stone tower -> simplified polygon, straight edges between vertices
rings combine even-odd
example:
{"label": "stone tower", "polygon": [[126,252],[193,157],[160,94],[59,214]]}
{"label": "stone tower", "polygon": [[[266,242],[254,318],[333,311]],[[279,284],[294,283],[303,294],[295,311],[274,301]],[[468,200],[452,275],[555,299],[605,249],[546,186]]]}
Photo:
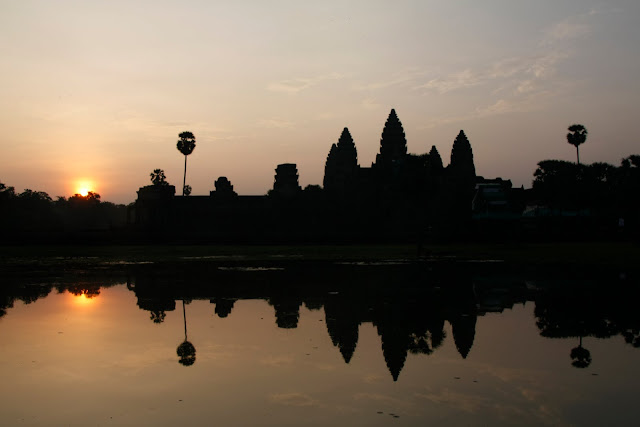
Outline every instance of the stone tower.
{"label": "stone tower", "polygon": [[392,109],[388,117],[383,130],[380,143],[380,152],[376,157],[375,167],[385,169],[395,169],[404,163],[407,153],[407,144],[405,135],[402,124],[399,119],[394,109]]}
{"label": "stone tower", "polygon": [[469,185],[473,188],[476,176],[472,148],[463,130],[461,130],[455,140],[452,148],[450,165],[448,167],[450,173],[458,179],[469,183]]}
{"label": "stone tower", "polygon": [[298,173],[296,164],[279,164],[275,170],[276,174],[274,180],[273,194],[278,196],[285,197],[292,197],[298,194],[302,190],[298,182]]}
{"label": "stone tower", "polygon": [[332,193],[347,193],[354,189],[358,169],[357,152],[353,139],[347,127],[344,128],[337,144],[333,144],[327,157],[323,185],[325,190]]}

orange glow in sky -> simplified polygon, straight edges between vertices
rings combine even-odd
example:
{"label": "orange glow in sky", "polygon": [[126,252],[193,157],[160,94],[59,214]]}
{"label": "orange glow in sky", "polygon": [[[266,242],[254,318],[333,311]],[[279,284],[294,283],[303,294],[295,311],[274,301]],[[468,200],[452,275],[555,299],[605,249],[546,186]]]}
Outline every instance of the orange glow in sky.
{"label": "orange glow in sky", "polygon": [[[359,164],[365,168],[375,162],[385,121],[393,107],[403,125],[409,153],[426,154],[435,145],[446,167],[456,135],[463,129],[472,145],[476,174],[489,178],[511,179],[513,186],[530,188],[538,162],[547,159],[576,161],[576,149],[566,142],[567,127],[578,122],[590,132],[580,151],[581,163],[605,162],[618,166],[622,158],[638,152],[637,119],[640,114],[640,87],[638,83],[640,32],[640,0],[567,0],[560,2],[451,2],[422,0],[353,2],[288,2],[156,1],[150,9],[138,2],[44,1],[0,1],[0,76],[3,83],[0,99],[0,181],[20,193],[26,189],[46,192],[52,197],[97,192],[105,202],[132,203],[139,188],[150,184],[150,173],[157,168],[165,170],[167,182],[181,189],[185,171],[185,157],[175,148],[180,132],[192,131],[198,144],[188,159],[186,181],[196,195],[209,195],[218,176],[227,176],[238,195],[264,195],[273,187],[275,167],[283,163],[296,163],[301,186],[323,183],[326,157],[344,127],[348,127],[356,145]],[[185,17],[194,31],[166,31]]]}

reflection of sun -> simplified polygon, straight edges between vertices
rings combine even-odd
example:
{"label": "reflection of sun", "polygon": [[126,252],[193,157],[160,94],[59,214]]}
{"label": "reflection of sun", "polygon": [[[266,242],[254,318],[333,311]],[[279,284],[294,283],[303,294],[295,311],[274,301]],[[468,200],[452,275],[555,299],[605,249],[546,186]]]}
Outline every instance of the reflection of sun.
{"label": "reflection of sun", "polygon": [[73,302],[78,305],[81,306],[86,306],[90,305],[95,302],[95,298],[93,298],[85,293],[82,293],[77,295],[73,295]]}

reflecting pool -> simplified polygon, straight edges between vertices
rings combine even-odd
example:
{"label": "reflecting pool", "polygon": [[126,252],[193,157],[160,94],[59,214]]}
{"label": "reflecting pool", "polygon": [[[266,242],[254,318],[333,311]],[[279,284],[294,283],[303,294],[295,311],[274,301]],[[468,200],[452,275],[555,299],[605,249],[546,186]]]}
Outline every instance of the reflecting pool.
{"label": "reflecting pool", "polygon": [[628,272],[567,273],[514,270],[497,264],[388,262],[328,263],[285,260],[262,264],[191,259],[172,266],[132,265],[34,275],[25,272],[5,277],[0,295],[0,374],[2,381],[0,408],[4,425],[484,425],[635,425],[640,374],[640,318],[636,277]]}

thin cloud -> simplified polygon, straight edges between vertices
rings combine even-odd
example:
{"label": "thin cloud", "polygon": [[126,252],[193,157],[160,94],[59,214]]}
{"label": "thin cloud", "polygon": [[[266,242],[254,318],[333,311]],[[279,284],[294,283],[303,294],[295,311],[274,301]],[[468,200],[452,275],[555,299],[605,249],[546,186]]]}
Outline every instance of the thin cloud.
{"label": "thin cloud", "polygon": [[304,90],[318,85],[323,82],[333,80],[339,80],[345,77],[342,74],[335,72],[328,74],[309,77],[303,77],[285,80],[271,83],[267,86],[267,90],[295,94]]}
{"label": "thin cloud", "polygon": [[323,120],[329,120],[337,118],[338,116],[336,113],[332,112],[324,112],[322,113],[316,114],[314,118],[316,120],[322,121]]}
{"label": "thin cloud", "polygon": [[468,113],[463,115],[443,117],[431,119],[430,121],[419,127],[419,129],[428,129],[443,125],[490,117],[493,116],[511,113],[517,113],[537,111],[543,108],[545,101],[558,92],[547,90],[534,91],[532,86],[529,91],[519,96],[514,96],[507,98],[502,98],[487,104],[479,106]]}
{"label": "thin cloud", "polygon": [[280,357],[271,357],[260,360],[260,364],[269,366],[273,367],[290,366],[294,361],[293,357],[287,356],[284,356]]}
{"label": "thin cloud", "polygon": [[295,393],[289,393],[273,394],[269,396],[272,403],[274,403],[286,406],[305,407],[320,406],[320,402],[314,399],[306,394],[294,392]]}
{"label": "thin cloud", "polygon": [[447,389],[445,389],[437,393],[416,393],[415,396],[433,403],[437,405],[447,405],[468,413],[476,413],[483,409],[489,408],[492,402],[487,398],[479,395],[475,395],[454,392]]}
{"label": "thin cloud", "polygon": [[258,127],[274,129],[292,129],[294,126],[293,122],[281,119],[273,118],[268,119],[264,119],[258,120],[257,125]]}
{"label": "thin cloud", "polygon": [[550,76],[555,72],[556,64],[568,56],[555,52],[550,52],[545,54],[522,57],[514,57],[501,60],[482,69],[477,70],[467,69],[432,79],[425,83],[414,87],[413,90],[422,90],[426,93],[435,92],[443,94],[453,91],[481,85],[486,85],[496,81],[512,83],[527,82],[531,88],[535,80]]}
{"label": "thin cloud", "polygon": [[377,103],[375,99],[373,98],[367,98],[361,101],[361,105],[364,109],[371,110],[377,109],[381,107],[381,104]]}
{"label": "thin cloud", "polygon": [[475,86],[481,83],[484,79],[482,76],[475,73],[469,69],[463,71],[454,73],[446,76],[433,79],[424,84],[415,87],[414,89],[423,89],[429,91],[433,91],[442,94],[455,90],[468,87]]}
{"label": "thin cloud", "polygon": [[454,90],[461,90],[473,86],[483,86],[489,89],[483,105],[479,105],[465,114],[438,118],[434,118],[421,128],[426,129],[442,125],[510,113],[537,111],[544,107],[551,97],[560,94],[570,83],[555,78],[558,65],[570,55],[554,50],[541,54],[503,59],[481,69],[475,70],[467,70],[436,79],[413,89],[424,91],[424,95],[435,92],[442,94]]}
{"label": "thin cloud", "polygon": [[591,18],[601,13],[597,10],[593,9],[588,12],[568,17],[555,23],[543,31],[543,37],[541,43],[542,46],[550,46],[566,40],[575,39],[587,35],[591,30]]}
{"label": "thin cloud", "polygon": [[370,91],[388,88],[394,86],[399,86],[413,83],[419,78],[423,77],[428,73],[424,70],[420,70],[416,68],[408,68],[392,74],[390,79],[382,81],[356,84],[353,89],[357,91]]}
{"label": "thin cloud", "polygon": [[580,22],[576,22],[572,19],[567,19],[558,23],[545,31],[545,38],[542,44],[551,44],[563,40],[576,38],[584,35],[589,32],[589,27],[584,23]]}
{"label": "thin cloud", "polygon": [[399,408],[408,408],[414,404],[404,399],[400,399],[392,396],[379,393],[366,393],[362,392],[354,394],[354,399],[359,400],[365,400],[392,405]]}

